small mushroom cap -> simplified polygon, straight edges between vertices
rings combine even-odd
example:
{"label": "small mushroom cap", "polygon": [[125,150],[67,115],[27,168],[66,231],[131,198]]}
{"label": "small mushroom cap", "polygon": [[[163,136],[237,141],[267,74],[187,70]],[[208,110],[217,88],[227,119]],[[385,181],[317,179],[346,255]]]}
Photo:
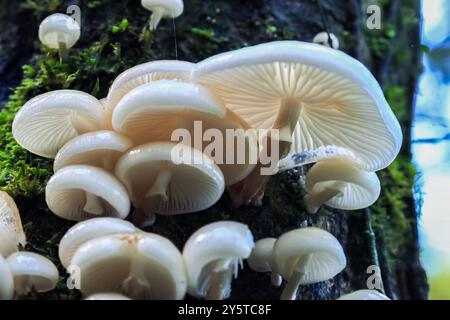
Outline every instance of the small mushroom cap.
{"label": "small mushroom cap", "polygon": [[82,245],[76,252],[72,260],[72,265],[80,268],[81,280],[80,286],[83,294],[88,295],[104,292],[115,292],[123,294],[133,299],[181,299],[185,296],[187,284],[186,273],[182,257],[178,249],[167,239],[158,235],[140,232],[135,234],[111,235],[91,240]]}
{"label": "small mushroom cap", "polygon": [[39,28],[39,38],[42,43],[48,47],[54,49],[59,49],[59,42],[63,42],[67,48],[73,47],[80,37],[80,26],[76,20],[69,16],[64,14],[57,13],[49,16],[42,21]]}
{"label": "small mushroom cap", "polygon": [[330,43],[329,39],[331,39],[332,48],[335,49],[339,49],[339,39],[332,33],[324,32],[322,32],[318,34],[313,38],[313,43],[320,44],[325,46],[330,47]]}
{"label": "small mushroom cap", "polygon": [[57,90],[40,95],[27,102],[18,112],[15,117],[12,128],[13,135],[16,140],[22,147],[35,154],[49,158],[54,158],[56,154],[63,145],[72,139],[81,134],[102,129],[105,125],[103,110],[101,103],[94,97],[86,93],[74,90]]}
{"label": "small mushroom cap", "polygon": [[25,246],[26,242],[26,237],[22,225],[19,211],[13,199],[4,191],[0,191],[0,255],[7,257],[14,252],[18,250],[19,245]]}
{"label": "small mushroom cap", "polygon": [[367,68],[358,61],[343,52],[315,44],[293,41],[278,41],[245,48],[213,56],[199,63],[192,75],[192,80],[205,86],[222,99],[227,107],[240,116],[254,128],[271,129],[279,115],[281,105],[280,101],[287,99],[299,109],[298,123],[294,134],[293,151],[298,152],[317,149],[322,146],[333,145],[350,149],[365,165],[364,169],[372,171],[381,169],[389,165],[399,152],[402,141],[402,134],[400,126],[385,98],[379,84]]}
{"label": "small mushroom cap", "polygon": [[[116,166],[116,176],[126,185],[134,205],[138,208],[144,208],[152,213],[165,214],[165,215],[195,212],[209,208],[219,200],[224,191],[224,178],[219,168],[206,156],[200,151],[185,145],[161,142],[146,144],[132,149],[120,158]],[[170,178],[165,189],[166,201],[161,197],[155,199],[146,195],[156,182],[159,175],[162,171],[168,172]],[[183,153],[183,163],[178,164],[174,163],[174,153]]]}
{"label": "small mushroom cap", "polygon": [[131,300],[131,299],[120,294],[114,293],[97,293],[99,294],[94,294],[86,298],[85,300],[104,300],[108,301],[117,300]]}
{"label": "small mushroom cap", "polygon": [[272,263],[273,248],[277,238],[265,238],[259,240],[255,242],[255,245],[251,254],[247,261],[251,269],[258,272],[269,272],[273,270]]}
{"label": "small mushroom cap", "polygon": [[19,296],[29,293],[33,289],[39,292],[47,292],[52,290],[56,287],[59,277],[59,273],[55,265],[48,259],[40,255],[29,252],[15,252],[7,258],[7,262],[14,277],[15,290]]}
{"label": "small mushroom cap", "polygon": [[12,300],[14,296],[14,281],[12,273],[7,262],[1,254],[0,255],[0,300]]}
{"label": "small mushroom cap", "polygon": [[54,163],[54,170],[55,172],[66,166],[73,165],[89,165],[102,168],[108,170],[108,171],[113,170],[116,162],[121,155],[133,146],[132,142],[126,137],[111,131],[103,130],[98,132],[87,133],[73,139],[63,146],[56,155]]}
{"label": "small mushroom cap", "polygon": [[141,3],[143,7],[150,11],[154,11],[156,8],[160,8],[164,11],[163,16],[166,17],[171,18],[175,18],[179,16],[183,13],[184,7],[183,1],[181,0],[141,0]]}
{"label": "small mushroom cap", "polygon": [[134,225],[129,222],[115,218],[103,217],[101,218],[95,218],[81,222],[69,229],[62,239],[59,245],[59,257],[63,266],[67,268],[70,264],[71,259],[79,247],[90,240],[100,237],[113,234],[124,234],[137,232],[138,230]]}
{"label": "small mushroom cap", "polygon": [[[172,80],[162,80],[139,86],[124,96],[115,109],[113,115],[113,126],[114,130],[130,137],[136,145],[157,141],[170,141],[175,130],[180,128],[188,130],[193,139],[197,138],[194,129],[194,121],[200,121],[202,126],[201,139],[208,129],[217,129],[222,136],[223,156],[218,164],[225,177],[226,185],[234,184],[248,176],[255,166],[258,151],[256,138],[247,132],[250,128],[248,124],[231,111],[227,110],[221,102],[201,86],[194,84]],[[229,145],[234,146],[234,159],[230,160],[226,158]],[[240,137],[228,138],[227,130],[238,134],[242,133]],[[211,142],[202,140],[203,151]],[[192,147],[196,144],[191,141]],[[244,144],[238,145],[241,140]],[[244,160],[239,162],[239,157]]]}
{"label": "small mushroom cap", "polygon": [[238,265],[245,259],[249,257],[254,246],[253,236],[247,225],[240,223],[229,221],[222,221],[209,224],[199,229],[189,238],[184,247],[183,252],[183,257],[187,268],[189,283],[188,294],[198,297],[205,297],[209,288],[211,274],[205,272],[205,268],[211,263],[221,260],[233,262],[235,268],[234,275],[237,276]]}
{"label": "small mushroom cap", "polygon": [[312,284],[324,281],[334,277],[344,269],[346,265],[346,258],[341,245],[335,237],[327,231],[311,227],[291,231],[284,234],[276,241],[274,248],[273,257],[276,271],[281,274],[284,279],[288,280],[291,276],[298,261],[308,255],[310,256],[309,261],[305,267],[306,272],[300,283],[302,285]]}
{"label": "small mushroom cap", "polygon": [[372,290],[362,289],[364,290],[359,290],[342,296],[337,299],[338,300],[391,300],[391,299],[377,291],[378,290]]}
{"label": "small mushroom cap", "polygon": [[339,190],[339,194],[324,203],[332,208],[347,210],[356,210],[369,207],[377,200],[380,194],[381,190],[380,182],[375,172],[369,172],[359,169],[356,163],[347,158],[329,158],[317,162],[309,171],[306,177],[306,188],[308,193],[312,194],[320,192],[326,188]]}
{"label": "small mushroom cap", "polygon": [[46,187],[46,201],[50,210],[58,216],[67,220],[80,221],[95,217],[95,215],[84,210],[88,196],[91,195],[98,198],[98,204],[102,207],[103,211],[99,216],[110,216],[124,219],[128,215],[130,208],[130,200],[126,190],[122,184],[112,175],[105,170],[90,166],[82,165],[74,165],[63,168],[54,174],[50,179]]}

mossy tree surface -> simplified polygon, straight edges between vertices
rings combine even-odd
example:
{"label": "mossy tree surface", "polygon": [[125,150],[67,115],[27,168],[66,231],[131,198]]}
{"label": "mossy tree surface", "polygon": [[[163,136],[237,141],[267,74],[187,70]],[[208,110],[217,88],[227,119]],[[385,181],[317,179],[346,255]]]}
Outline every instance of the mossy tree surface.
{"label": "mossy tree surface", "polygon": [[[276,237],[285,232],[302,226],[313,225],[329,230],[343,243],[349,262],[345,272],[324,283],[301,288],[302,299],[334,299],[344,293],[366,287],[367,266],[380,263],[386,292],[390,297],[424,299],[427,294],[426,279],[419,262],[416,209],[413,200],[413,186],[416,173],[411,163],[409,147],[413,95],[420,65],[419,24],[419,0],[410,0],[392,5],[390,1],[378,1],[383,10],[383,29],[378,31],[368,30],[364,25],[366,1],[348,1],[344,6],[341,1],[323,0],[319,3],[315,1],[265,0],[242,1],[232,0],[185,0],[185,13],[175,21],[176,31],[171,20],[164,20],[155,33],[141,32],[149,14],[135,1],[86,0],[82,1],[42,0],[13,1],[0,0],[0,22],[8,27],[0,32],[0,56],[4,60],[0,66],[0,93],[5,93],[7,87],[17,87],[5,100],[0,116],[0,187],[14,196],[20,208],[29,242],[26,249],[46,255],[59,265],[57,257],[58,241],[72,224],[55,217],[46,207],[43,194],[46,182],[52,173],[52,162],[32,155],[16,144],[10,132],[14,115],[29,98],[51,90],[68,88],[82,90],[103,99],[112,81],[120,72],[139,63],[162,59],[178,59],[196,62],[219,52],[274,40],[291,39],[309,41],[326,27],[340,37],[342,49],[367,64],[382,84],[391,105],[401,122],[405,137],[403,152],[390,167],[379,174],[382,184],[382,196],[372,208],[359,212],[344,212],[324,208],[314,217],[305,213],[302,199],[304,191],[302,178],[307,168],[275,176],[269,184],[262,207],[232,208],[226,194],[218,204],[205,212],[171,217],[158,217],[156,224],[147,230],[169,237],[179,248],[196,229],[210,222],[229,219],[248,223],[256,239],[271,236]],[[51,12],[64,12],[69,4],[78,4],[82,11],[82,38],[64,62],[60,63],[56,53],[41,47],[37,39],[38,22]],[[245,268],[233,285],[232,298],[277,299],[282,290],[271,287],[269,275],[255,273]],[[79,299],[79,293],[66,289],[64,276],[57,290],[47,294],[32,294],[27,298],[56,299]]]}

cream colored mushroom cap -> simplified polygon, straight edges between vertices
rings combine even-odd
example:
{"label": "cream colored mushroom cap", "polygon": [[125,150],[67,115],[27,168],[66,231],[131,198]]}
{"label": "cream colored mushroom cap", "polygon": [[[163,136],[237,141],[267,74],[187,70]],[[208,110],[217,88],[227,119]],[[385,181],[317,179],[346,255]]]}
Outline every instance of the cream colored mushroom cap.
{"label": "cream colored mushroom cap", "polygon": [[[101,216],[110,216],[124,219],[128,215],[130,208],[130,200],[124,186],[112,175],[105,170],[90,166],[82,165],[74,165],[63,168],[54,174],[50,179],[46,187],[46,201],[50,210],[58,216],[68,220],[79,221]],[[96,197],[104,212],[96,216],[96,215],[85,211],[84,207],[87,202],[87,198],[90,194]]]}
{"label": "cream colored mushroom cap", "polygon": [[209,224],[199,229],[189,238],[184,247],[183,252],[183,258],[185,262],[189,280],[188,293],[197,297],[205,297],[207,293],[211,275],[206,273],[205,270],[209,264],[219,260],[228,260],[233,261],[236,268],[233,275],[237,276],[237,266],[245,259],[249,257],[254,246],[253,236],[247,225],[241,223],[230,221],[222,221]]}
{"label": "cream colored mushroom cap", "polygon": [[15,290],[18,295],[27,294],[32,288],[38,292],[47,292],[52,290],[56,287],[59,277],[59,273],[55,265],[48,259],[40,255],[29,252],[15,252],[7,258],[7,262],[14,277]]}
{"label": "cream colored mushroom cap", "polygon": [[175,18],[179,16],[183,13],[184,5],[182,0],[141,0],[141,3],[143,7],[150,11],[152,11],[156,9],[156,8],[160,8],[165,11],[164,12],[164,16],[167,17],[171,18]]}
{"label": "cream colored mushroom cap", "polygon": [[[115,109],[113,115],[113,126],[114,130],[130,137],[136,145],[156,141],[169,141],[180,138],[174,134],[179,130],[186,129],[190,136],[195,140],[195,121],[202,126],[201,138],[208,133],[215,129],[215,134],[220,134],[223,139],[218,138],[222,144],[221,156],[217,155],[218,165],[224,174],[226,185],[234,184],[248,176],[255,166],[258,152],[256,137],[249,134],[247,130],[252,129],[249,125],[235,114],[225,108],[221,101],[199,85],[173,80],[162,80],[139,86],[124,96]],[[204,152],[211,142],[202,140],[200,146]],[[234,147],[233,159],[226,158],[231,154],[230,147]],[[231,131],[239,136],[230,138],[227,134]],[[187,142],[193,147],[197,147],[196,142],[191,141]]]}
{"label": "cream colored mushroom cap", "polygon": [[132,142],[126,137],[112,131],[103,130],[81,135],[71,140],[62,147],[56,155],[53,168],[55,172],[66,166],[73,165],[89,165],[102,168],[109,171],[114,170],[115,163],[121,155],[133,146]]}
{"label": "cream colored mushroom cap", "polygon": [[272,262],[273,250],[275,243],[277,239],[275,238],[266,238],[255,241],[255,245],[250,256],[247,261],[251,269],[258,272],[269,272],[273,270]]}
{"label": "cream colored mushroom cap", "polygon": [[107,301],[118,300],[131,300],[131,299],[120,294],[114,293],[97,293],[99,294],[94,294],[86,298],[85,300],[103,300]]}
{"label": "cream colored mushroom cap", "polygon": [[310,255],[310,259],[305,268],[306,272],[299,284],[306,285],[324,281],[334,277],[344,269],[346,265],[346,258],[341,245],[335,237],[327,231],[311,227],[308,228],[298,229],[283,234],[276,242],[274,248],[273,257],[276,271],[281,274],[284,279],[289,279],[294,271],[299,258]]}
{"label": "cream colored mushroom cap", "polygon": [[345,210],[356,210],[366,208],[372,205],[379,197],[381,190],[380,182],[375,172],[369,172],[359,169],[355,163],[348,158],[338,158],[325,159],[318,162],[308,171],[306,178],[306,188],[308,193],[312,194],[320,192],[327,188],[337,188],[341,190],[338,195],[325,202],[329,207]]}
{"label": "cream colored mushroom cap", "polygon": [[103,292],[115,292],[123,294],[133,299],[181,299],[185,296],[187,284],[186,273],[182,257],[178,249],[167,239],[158,235],[140,232],[135,234],[110,235],[88,241],[77,250],[70,264],[80,268],[81,280],[81,290],[84,295],[90,295]]}
{"label": "cream colored mushroom cap", "polygon": [[338,300],[391,300],[391,299],[377,291],[378,290],[372,290],[362,289],[364,290],[359,290],[342,296],[337,299]]}
{"label": "cream colored mushroom cap", "polygon": [[364,164],[366,170],[379,170],[389,165],[399,152],[402,141],[402,134],[400,126],[388,104],[378,83],[368,69],[358,61],[343,52],[315,44],[293,41],[278,41],[245,48],[217,55],[198,63],[192,75],[192,80],[205,86],[222,99],[226,106],[255,128],[269,129],[273,127],[279,113],[282,99],[288,99],[292,104],[294,100],[299,110],[298,126],[294,134],[294,151],[299,152],[316,149],[322,146],[333,145],[350,149]]}
{"label": "cream colored mushroom cap", "polygon": [[97,99],[86,93],[74,90],[60,90],[50,92],[37,96],[26,103],[18,112],[15,117],[12,128],[13,135],[16,140],[22,147],[35,154],[49,158],[54,158],[56,154],[63,145],[72,139],[81,134],[102,129],[105,125],[103,107]]}
{"label": "cream colored mushroom cap", "polygon": [[23,229],[19,211],[13,199],[4,191],[0,191],[0,255],[7,257],[14,252],[18,250],[19,245],[25,246],[26,242],[26,237]]}
{"label": "cream colored mushroom cap", "polygon": [[[135,206],[139,208],[145,208],[151,212],[166,215],[196,212],[209,208],[219,200],[224,191],[224,178],[219,168],[206,156],[200,151],[184,145],[166,142],[150,143],[132,149],[120,158],[116,166],[115,174],[125,185]],[[166,172],[170,177],[166,190],[167,201],[161,198],[151,200],[146,195],[151,189],[161,172]],[[181,153],[180,159],[175,159]]]}
{"label": "cream colored mushroom cap", "polygon": [[48,47],[54,49],[59,49],[59,42],[63,42],[67,48],[73,47],[80,37],[80,25],[76,20],[69,16],[64,14],[57,13],[49,16],[42,21],[39,28],[39,38],[42,43]]}
{"label": "cream colored mushroom cap", "polygon": [[104,217],[100,218],[94,218],[86,221],[80,222],[68,230],[62,239],[59,245],[59,257],[63,266],[67,268],[70,264],[71,259],[79,247],[90,240],[100,237],[113,234],[123,234],[134,233],[139,231],[134,225],[129,222],[115,218]]}
{"label": "cream colored mushroom cap", "polygon": [[0,255],[0,301],[3,300],[12,300],[14,296],[14,281],[12,273],[7,262],[1,254]]}

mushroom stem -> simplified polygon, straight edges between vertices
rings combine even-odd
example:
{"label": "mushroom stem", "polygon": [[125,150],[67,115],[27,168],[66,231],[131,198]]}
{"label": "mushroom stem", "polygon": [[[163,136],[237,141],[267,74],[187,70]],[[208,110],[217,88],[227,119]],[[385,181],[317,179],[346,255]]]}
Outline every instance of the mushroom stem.
{"label": "mushroom stem", "polygon": [[206,300],[222,300],[229,294],[230,290],[231,282],[233,274],[233,264],[226,261],[218,261],[215,268],[220,269],[213,272],[211,278],[210,286],[206,296]]}
{"label": "mushroom stem", "polygon": [[110,156],[106,156],[102,158],[103,168],[108,171],[111,172],[113,172],[115,167],[115,164],[116,162],[114,158]]}
{"label": "mushroom stem", "polygon": [[30,276],[20,276],[15,279],[16,283],[15,285],[15,289],[16,293],[14,294],[18,297],[21,297],[26,295],[32,291],[33,290],[33,286],[31,285]]}
{"label": "mushroom stem", "polygon": [[104,209],[100,199],[99,198],[99,197],[89,192],[86,192],[86,201],[85,205],[83,209],[84,211],[94,215],[100,215],[104,213]]}
{"label": "mushroom stem", "polygon": [[146,228],[151,226],[155,223],[156,219],[156,215],[149,210],[145,210],[141,208],[137,208],[133,211],[132,216],[132,221],[134,225],[140,228]]}
{"label": "mushroom stem", "polygon": [[279,129],[279,134],[278,141],[283,144],[280,146],[280,156],[288,151],[291,143],[292,143],[292,137],[293,133],[298,121],[300,111],[301,103],[296,99],[292,98],[282,99],[281,103],[277,118],[273,126],[273,129]]}
{"label": "mushroom stem", "polygon": [[169,184],[172,177],[172,174],[170,170],[164,169],[158,173],[158,174],[152,186],[145,196],[146,198],[149,197],[160,196],[162,197],[164,201],[168,201],[167,193],[167,189]]}
{"label": "mushroom stem", "polygon": [[151,31],[156,30],[157,26],[158,26],[164,14],[164,9],[157,7],[152,9],[152,14],[150,18],[149,27]]}
{"label": "mushroom stem", "polygon": [[133,261],[131,264],[131,268],[129,276],[124,280],[123,284],[123,288],[127,296],[132,297],[139,297],[146,296],[146,292],[145,288],[149,288],[150,284],[146,281],[142,279],[141,275],[145,274],[145,270],[143,270],[143,266],[146,264],[142,264],[141,261]]}
{"label": "mushroom stem", "polygon": [[61,61],[62,61],[67,58],[68,52],[67,47],[63,34],[59,33],[58,33],[58,45],[59,57]]}
{"label": "mushroom stem", "polygon": [[282,279],[281,275],[273,271],[271,273],[271,283],[276,287],[282,286],[281,285],[282,283]]}
{"label": "mushroom stem", "polygon": [[296,300],[299,286],[304,277],[306,273],[306,267],[310,261],[311,255],[307,254],[308,255],[301,256],[298,260],[290,277],[284,289],[280,298],[282,300]]}
{"label": "mushroom stem", "polygon": [[342,186],[342,182],[336,182],[331,185],[326,187],[325,187],[320,191],[316,193],[311,193],[305,196],[304,199],[307,212],[311,214],[317,213],[320,207],[320,206],[341,193]]}

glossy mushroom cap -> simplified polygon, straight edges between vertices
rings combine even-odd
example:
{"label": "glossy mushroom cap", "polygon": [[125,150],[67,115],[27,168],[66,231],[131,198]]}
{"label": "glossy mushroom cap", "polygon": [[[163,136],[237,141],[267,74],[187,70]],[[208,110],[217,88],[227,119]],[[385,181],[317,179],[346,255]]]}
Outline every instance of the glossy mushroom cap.
{"label": "glossy mushroom cap", "polygon": [[109,292],[115,292],[123,294],[133,299],[155,299],[180,300],[185,296],[187,284],[186,274],[182,256],[176,247],[168,240],[158,235],[140,232],[135,234],[111,235],[91,240],[85,243],[78,249],[73,257],[71,264],[80,268],[81,281],[80,285],[82,293],[88,296],[96,293]]}
{"label": "glossy mushroom cap", "polygon": [[68,48],[73,47],[80,37],[80,26],[77,21],[68,15],[56,13],[49,16],[42,21],[39,28],[39,38],[42,43],[48,47],[54,49],[58,49],[61,42]]}
{"label": "glossy mushroom cap", "polygon": [[14,297],[14,281],[12,273],[7,262],[1,254],[0,255],[0,300],[12,300]]}
{"label": "glossy mushroom cap", "polygon": [[250,256],[247,261],[251,269],[257,272],[272,272],[271,279],[274,286],[280,286],[282,282],[282,279],[280,275],[273,271],[274,267],[273,256],[273,249],[277,238],[265,238],[259,240],[255,242],[255,245]]}
{"label": "glossy mushroom cap", "polygon": [[47,292],[52,290],[56,287],[59,277],[59,273],[55,265],[48,259],[38,254],[27,252],[18,252],[9,256],[7,259],[8,264],[14,278],[14,284],[16,293],[20,296],[25,295],[34,290],[38,292]]}
{"label": "glossy mushroom cap", "polygon": [[95,217],[109,216],[123,219],[127,217],[130,209],[130,200],[125,188],[113,175],[102,169],[90,166],[82,165],[74,165],[63,168],[54,174],[50,179],[46,187],[46,201],[50,210],[58,216],[67,220],[80,221]]}
{"label": "glossy mushroom cap", "polygon": [[18,250],[19,245],[25,246],[26,242],[26,237],[22,225],[19,211],[13,199],[4,191],[0,191],[0,256],[8,257],[9,255]]}
{"label": "glossy mushroom cap", "polygon": [[99,294],[94,294],[86,298],[85,300],[103,300],[107,301],[118,300],[131,300],[131,299],[120,294],[114,293],[97,293]]}
{"label": "glossy mushroom cap", "polygon": [[84,134],[71,140],[60,149],[55,158],[54,165],[54,170],[55,172],[66,166],[75,165],[88,165],[102,168],[110,172],[114,171],[114,169],[116,162],[120,156],[133,146],[132,142],[126,137],[112,131],[103,130]]}
{"label": "glossy mushroom cap", "polygon": [[[136,208],[142,208],[145,212],[167,215],[196,212],[209,208],[219,200],[224,191],[224,178],[219,168],[206,156],[200,151],[187,146],[161,142],[143,145],[130,150],[120,158],[116,166],[116,175],[125,185]],[[179,153],[183,155],[179,160],[175,159]]]}
{"label": "glossy mushroom cap", "polygon": [[[231,185],[245,178],[253,169],[256,163],[258,150],[256,138],[247,132],[251,128],[247,123],[230,111],[226,109],[220,101],[201,86],[185,82],[170,80],[163,80],[139,86],[124,96],[115,109],[113,115],[113,126],[114,130],[130,137],[136,145],[157,141],[169,141],[180,138],[176,133],[178,128],[181,136],[184,140],[184,133],[189,134],[189,141],[182,140],[183,143],[202,150],[212,156],[216,156],[218,165],[221,169],[225,177],[226,185]],[[202,138],[209,133],[213,134],[219,144],[217,150],[211,142]],[[230,136],[230,132],[237,135]],[[209,148],[215,151],[208,152]]]}
{"label": "glossy mushroom cap", "polygon": [[81,222],[69,229],[63,237],[59,245],[59,257],[63,266],[66,268],[70,265],[71,259],[79,247],[90,240],[108,235],[117,234],[125,234],[138,232],[138,230],[134,225],[129,222],[115,218],[104,217],[102,218],[95,218]]}
{"label": "glossy mushroom cap", "polygon": [[341,158],[331,158],[319,161],[310,169],[306,176],[306,187],[308,194],[305,198],[305,202],[308,212],[313,213],[317,212],[321,205],[324,204],[334,208],[346,210],[357,210],[371,206],[379,197],[381,189],[380,182],[377,176],[374,172],[368,172],[358,168],[357,164],[348,158]]}
{"label": "glossy mushroom cap", "polygon": [[298,286],[321,282],[332,278],[342,271],[346,265],[346,258],[341,245],[335,237],[327,231],[311,227],[298,229],[283,234],[275,243],[273,254],[273,259],[275,266],[275,270],[288,282],[283,292],[281,299],[289,299],[294,300],[297,294]]}
{"label": "glossy mushroom cap", "polygon": [[365,289],[363,290],[359,290],[342,296],[337,299],[338,300],[392,300],[386,296],[375,290],[369,290]]}
{"label": "glossy mushroom cap", "polygon": [[175,18],[179,16],[183,13],[184,5],[182,0],[141,0],[142,6],[148,10],[153,12],[150,22],[150,30],[156,30],[159,23],[162,18]]}
{"label": "glossy mushroom cap", "polygon": [[46,93],[38,96],[32,99],[25,104],[16,115],[13,123],[12,130],[14,138],[22,147],[35,154],[49,158],[54,158],[61,147],[67,142],[81,134],[88,132],[100,130],[105,127],[103,108],[99,101],[90,95],[76,90],[59,90]]}
{"label": "glossy mushroom cap", "polygon": [[314,43],[326,46],[326,47],[330,47],[330,39],[331,41],[331,47],[336,50],[339,49],[339,39],[332,33],[324,32],[322,32],[318,34],[313,38],[313,43]]}
{"label": "glossy mushroom cap", "polygon": [[239,268],[242,264],[243,260],[249,257],[254,246],[253,237],[250,231],[246,225],[240,223],[228,221],[224,221],[209,224],[199,229],[189,238],[184,247],[183,252],[183,257],[187,269],[189,282],[188,293],[193,296],[215,300],[220,300],[224,298],[228,298],[231,292],[231,285],[232,277],[237,277]]}

